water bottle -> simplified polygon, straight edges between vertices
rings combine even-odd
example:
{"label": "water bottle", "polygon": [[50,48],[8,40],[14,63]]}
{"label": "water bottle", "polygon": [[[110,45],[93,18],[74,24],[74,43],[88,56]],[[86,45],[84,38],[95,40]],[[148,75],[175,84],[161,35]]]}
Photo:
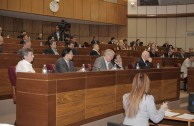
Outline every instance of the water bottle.
{"label": "water bottle", "polygon": [[136,65],[136,69],[140,69],[139,64],[138,62]]}
{"label": "water bottle", "polygon": [[82,66],[81,71],[84,72],[86,71],[85,66],[83,63]]}
{"label": "water bottle", "polygon": [[161,64],[157,63],[157,69],[160,69],[160,65]]}
{"label": "water bottle", "polygon": [[113,69],[116,70],[117,70],[117,64],[115,62]]}
{"label": "water bottle", "polygon": [[47,69],[45,64],[44,63],[42,70],[42,74],[47,74]]}

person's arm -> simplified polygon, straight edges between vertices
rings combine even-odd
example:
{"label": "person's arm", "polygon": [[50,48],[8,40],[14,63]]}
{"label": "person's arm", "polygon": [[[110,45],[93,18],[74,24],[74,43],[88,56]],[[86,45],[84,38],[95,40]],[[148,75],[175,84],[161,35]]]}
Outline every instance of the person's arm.
{"label": "person's arm", "polygon": [[165,110],[168,108],[162,107],[158,110],[157,111],[156,106],[154,101],[154,97],[150,95],[148,96],[146,96],[146,106],[149,116],[149,117],[154,123],[158,123],[164,118]]}
{"label": "person's arm", "polygon": [[102,65],[102,61],[101,63],[99,58],[98,57],[94,63],[93,70],[94,71],[99,71],[103,70]]}
{"label": "person's arm", "polygon": [[67,70],[62,62],[58,62],[56,65],[56,70],[58,71],[55,71],[59,73],[63,73],[67,72]]}

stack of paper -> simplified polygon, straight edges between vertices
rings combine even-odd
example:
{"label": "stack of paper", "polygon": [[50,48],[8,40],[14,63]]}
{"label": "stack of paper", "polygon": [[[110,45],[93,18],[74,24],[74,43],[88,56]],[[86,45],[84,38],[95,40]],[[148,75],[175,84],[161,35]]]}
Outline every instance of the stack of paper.
{"label": "stack of paper", "polygon": [[179,118],[191,120],[194,119],[194,115],[190,114],[183,114],[176,117],[178,117]]}
{"label": "stack of paper", "polygon": [[165,116],[170,117],[178,115],[180,113],[177,113],[169,111],[165,111]]}

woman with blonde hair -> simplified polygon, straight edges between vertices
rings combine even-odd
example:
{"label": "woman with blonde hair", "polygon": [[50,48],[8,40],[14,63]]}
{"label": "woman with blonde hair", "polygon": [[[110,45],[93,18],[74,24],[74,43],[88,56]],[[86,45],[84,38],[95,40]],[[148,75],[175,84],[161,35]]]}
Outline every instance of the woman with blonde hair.
{"label": "woman with blonde hair", "polygon": [[123,105],[125,112],[125,116],[123,124],[127,125],[138,126],[149,126],[149,119],[150,119],[155,123],[159,123],[164,117],[165,109],[166,111],[168,107],[167,103],[163,103],[158,111],[156,108],[156,107],[153,96],[148,94],[150,83],[149,77],[144,73],[139,73],[135,75],[135,76],[132,83],[132,89],[130,93],[124,94],[123,99]]}

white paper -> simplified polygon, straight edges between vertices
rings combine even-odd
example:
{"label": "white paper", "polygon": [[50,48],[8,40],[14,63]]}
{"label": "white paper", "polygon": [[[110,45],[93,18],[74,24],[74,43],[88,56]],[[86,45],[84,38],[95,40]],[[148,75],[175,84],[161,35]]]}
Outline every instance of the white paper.
{"label": "white paper", "polygon": [[194,119],[194,115],[190,114],[183,114],[176,117],[178,117],[179,118],[191,120]]}
{"label": "white paper", "polygon": [[175,116],[179,114],[181,113],[177,113],[170,111],[165,111],[165,116],[170,117]]}

